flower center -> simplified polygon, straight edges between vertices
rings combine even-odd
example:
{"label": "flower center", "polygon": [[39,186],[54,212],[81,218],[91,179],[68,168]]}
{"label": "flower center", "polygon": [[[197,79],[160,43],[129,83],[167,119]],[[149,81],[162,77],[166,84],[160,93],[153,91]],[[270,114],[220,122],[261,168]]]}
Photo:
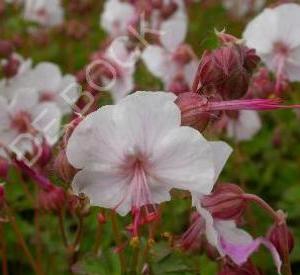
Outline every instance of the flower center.
{"label": "flower center", "polygon": [[40,98],[40,102],[45,102],[54,101],[55,99],[55,94],[53,92],[49,91],[45,91],[41,93]]}
{"label": "flower center", "polygon": [[24,111],[20,111],[11,118],[11,127],[17,130],[18,132],[23,133],[27,132],[29,130],[31,121],[31,115]]}

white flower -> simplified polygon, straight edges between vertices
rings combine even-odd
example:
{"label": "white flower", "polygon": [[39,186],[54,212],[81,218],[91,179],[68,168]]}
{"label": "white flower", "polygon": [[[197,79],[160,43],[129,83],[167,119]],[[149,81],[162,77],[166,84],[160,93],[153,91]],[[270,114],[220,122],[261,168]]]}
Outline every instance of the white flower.
{"label": "white flower", "polygon": [[108,33],[113,37],[126,34],[128,33],[128,27],[134,20],[136,16],[135,9],[131,4],[124,2],[119,1],[121,0],[107,0],[104,5],[104,10],[100,18],[100,24],[104,30]]}
{"label": "white flower", "polygon": [[1,120],[0,131],[0,141],[1,147],[4,146],[9,150],[13,151],[18,155],[22,154],[26,152],[33,153],[34,149],[34,145],[39,146],[39,140],[41,136],[46,140],[49,145],[53,145],[58,139],[61,115],[60,110],[52,103],[40,103],[36,91],[27,89],[19,89],[10,102],[3,96],[0,97],[0,116]]}
{"label": "white flower", "polygon": [[209,142],[198,132],[192,128],[180,126],[181,122],[180,110],[174,102],[176,97],[172,93],[158,92],[138,92],[124,98],[116,105],[103,107],[86,117],[73,132],[66,149],[68,160],[74,167],[81,170],[74,177],[72,187],[76,193],[85,193],[89,198],[92,205],[115,209],[119,214],[123,215],[138,208],[161,203],[170,199],[169,191],[173,188],[195,191],[201,194],[209,194],[212,189],[217,175],[216,170],[222,170],[216,166],[224,164],[231,150],[227,144],[220,142]]}
{"label": "white flower", "polygon": [[288,4],[284,4],[272,9],[267,8],[259,15],[249,23],[243,35],[248,47],[256,49],[258,54],[266,64],[268,68],[272,70],[280,77],[283,75],[292,81],[300,81],[300,5],[290,3]]}
{"label": "white flower", "polygon": [[257,134],[259,130],[260,130],[262,126],[260,118],[257,112],[256,111],[246,110],[242,110],[238,112],[238,117],[235,119],[229,118],[227,124],[227,133],[228,137],[234,138],[238,141],[244,141],[251,140],[255,134]]}
{"label": "white flower", "polygon": [[28,20],[36,22],[42,25],[43,26],[50,27],[58,25],[62,23],[64,19],[64,13],[60,0],[25,0],[24,14],[24,18]]}
{"label": "white flower", "polygon": [[134,75],[137,61],[140,55],[139,50],[129,50],[127,47],[127,41],[124,37],[120,37],[113,40],[112,42],[106,50],[103,57],[104,65],[106,69],[111,70],[113,77],[111,78],[105,77],[103,74],[102,79],[105,85],[102,89],[109,90],[113,98],[114,102],[117,102],[126,96],[133,91],[134,87]]}
{"label": "white flower", "polygon": [[223,0],[223,4],[225,8],[235,15],[237,17],[241,17],[251,12],[256,12],[263,8],[266,2],[266,0],[242,0],[244,1],[236,0]]}
{"label": "white flower", "polygon": [[72,105],[77,101],[80,92],[79,87],[74,76],[68,75],[63,76],[59,68],[56,64],[47,62],[40,63],[32,69],[26,70],[21,74],[13,79],[4,88],[4,93],[8,98],[12,98],[19,90],[24,88],[36,91],[38,98],[40,102],[52,102],[56,104],[63,114],[67,114],[71,112]]}
{"label": "white flower", "polygon": [[169,88],[172,83],[179,74],[190,89],[192,88],[193,81],[196,74],[197,69],[199,61],[196,59],[192,59],[187,63],[183,64],[177,61],[174,57],[176,53],[180,46],[174,51],[172,52],[160,46],[152,45],[146,47],[142,54],[142,58],[149,71],[156,77],[160,79],[163,83],[166,90],[169,90]]}

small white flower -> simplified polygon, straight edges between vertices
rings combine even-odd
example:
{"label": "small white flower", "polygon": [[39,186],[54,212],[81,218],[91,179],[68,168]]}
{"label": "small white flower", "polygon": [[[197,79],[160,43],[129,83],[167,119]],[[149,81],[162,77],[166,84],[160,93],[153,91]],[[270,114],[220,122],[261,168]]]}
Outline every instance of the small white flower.
{"label": "small white flower", "polygon": [[62,6],[60,0],[25,0],[24,14],[24,18],[28,20],[36,22],[42,25],[43,26],[50,27],[58,25],[62,23],[64,19],[64,11]]}
{"label": "small white flower", "polygon": [[260,130],[262,126],[260,118],[257,112],[256,111],[246,110],[242,110],[238,112],[238,117],[235,119],[229,118],[227,122],[227,133],[228,137],[234,138],[235,140],[240,141],[244,141],[251,140],[255,134],[257,134],[259,130]]}
{"label": "small white flower", "polygon": [[101,16],[100,20],[100,24],[103,29],[113,37],[119,36],[120,35],[124,35],[128,33],[128,26],[135,20],[136,14],[134,6],[130,4],[125,2],[121,2],[120,0],[107,0],[104,5],[104,10]]}
{"label": "small white flower", "polygon": [[123,215],[138,208],[161,203],[170,199],[169,189],[176,188],[193,191],[201,194],[209,194],[213,187],[217,174],[226,161],[231,151],[230,147],[222,142],[207,142],[202,135],[193,128],[181,126],[181,117],[180,110],[174,102],[176,96],[170,93],[160,92],[138,92],[124,98],[116,105],[103,107],[86,117],[73,132],[66,149],[68,160],[74,167],[81,170],[74,177],[72,187],[77,194],[84,193],[88,196],[92,205],[115,209],[119,214]]}
{"label": "small white flower", "polygon": [[1,120],[0,131],[0,141],[1,147],[4,146],[10,150],[14,151],[16,147],[17,154],[25,152],[33,153],[34,145],[38,146],[40,144],[36,144],[37,137],[41,135],[46,140],[49,145],[53,145],[58,139],[59,129],[60,127],[61,113],[54,103],[40,103],[36,91],[27,89],[19,89],[10,102],[3,96],[0,97],[0,116]]}
{"label": "small white flower", "polygon": [[10,99],[17,93],[19,89],[24,89],[24,88],[36,91],[38,98],[40,102],[51,102],[56,104],[63,114],[67,114],[71,112],[72,105],[77,101],[80,92],[79,87],[74,76],[70,75],[65,75],[63,76],[59,68],[56,64],[47,62],[40,63],[32,69],[28,70],[24,70],[24,72],[10,81],[4,88],[4,94]]}
{"label": "small white flower", "polygon": [[256,49],[258,54],[269,68],[277,74],[277,77],[285,76],[291,81],[300,81],[300,5],[290,3],[288,4],[284,4],[272,9],[267,8],[259,15],[249,23],[243,35],[248,47]]}

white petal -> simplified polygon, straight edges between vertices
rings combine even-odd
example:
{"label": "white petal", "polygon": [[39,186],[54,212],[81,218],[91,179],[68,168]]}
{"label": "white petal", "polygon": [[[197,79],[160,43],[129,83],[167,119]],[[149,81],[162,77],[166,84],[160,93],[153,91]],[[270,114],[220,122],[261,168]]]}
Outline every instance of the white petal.
{"label": "white petal", "polygon": [[33,107],[37,105],[38,100],[38,96],[37,91],[32,89],[26,88],[22,89],[20,89],[16,91],[16,93],[13,98],[9,106],[9,109],[11,113],[15,113],[21,111],[30,111]]}
{"label": "white petal", "polygon": [[118,126],[118,131],[121,132],[126,140],[128,151],[140,151],[140,153],[151,154],[153,148],[166,133],[175,128],[179,127],[181,120],[181,114],[179,109],[173,101],[177,97],[170,93],[160,92],[136,92],[122,100],[115,106],[114,113],[114,120]]}
{"label": "white petal", "polygon": [[159,78],[164,78],[168,73],[168,62],[169,56],[167,52],[162,48],[158,46],[154,46],[150,45],[150,46],[146,47],[142,54],[142,58],[149,71],[155,76]]}
{"label": "white petal", "polygon": [[81,168],[88,167],[94,163],[101,165],[113,165],[117,166],[123,160],[123,139],[126,138],[122,133],[118,131],[114,121],[113,120],[113,112],[114,106],[105,106],[87,116],[75,129],[69,140],[66,151],[69,162],[75,167],[79,169]]}
{"label": "white petal", "polygon": [[227,134],[229,137],[233,137],[238,141],[246,141],[252,139],[253,136],[261,129],[262,125],[261,126],[261,121],[257,112],[255,111],[247,110],[243,110],[239,112],[239,116],[237,120],[231,120],[228,122],[227,129]]}
{"label": "white petal", "polygon": [[116,208],[116,211],[121,215],[126,215],[131,209],[131,199],[129,191],[130,183],[130,179],[127,178],[111,170],[99,171],[93,171],[85,169],[76,174],[73,180],[72,185],[73,190],[76,194],[83,193],[87,195],[90,200],[91,205],[103,207],[112,209]]}
{"label": "white petal", "polygon": [[186,36],[187,30],[187,18],[185,13],[179,10],[179,11],[174,14],[171,18],[167,20],[162,23],[160,31],[161,31],[160,39],[163,46],[168,50],[172,52],[173,52],[177,49],[180,44],[184,42]]}
{"label": "white petal", "polygon": [[55,104],[51,103],[42,103],[33,108],[32,111],[32,115],[33,119],[32,126],[41,132],[42,132],[48,143],[48,144],[52,145],[55,144],[58,140],[60,132],[59,133],[61,123],[61,119],[62,115],[61,112]]}
{"label": "white petal", "polygon": [[201,194],[209,194],[213,188],[215,176],[215,170],[212,151],[210,144],[202,136],[199,132],[189,127],[179,127],[170,132],[160,140],[158,140],[151,159],[153,164],[152,171],[157,179],[162,182],[176,188],[197,192]]}
{"label": "white petal", "polygon": [[217,181],[217,179],[219,176],[224,166],[232,152],[232,149],[227,143],[223,142],[210,142],[210,145],[212,149],[214,165],[215,165],[215,181]]}

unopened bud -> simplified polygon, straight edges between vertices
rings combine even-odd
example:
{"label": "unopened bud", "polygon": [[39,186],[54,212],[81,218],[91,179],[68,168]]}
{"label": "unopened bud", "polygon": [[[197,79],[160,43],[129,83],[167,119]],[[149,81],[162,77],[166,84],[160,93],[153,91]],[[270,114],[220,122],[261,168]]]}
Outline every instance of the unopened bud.
{"label": "unopened bud", "polygon": [[15,58],[9,58],[5,64],[4,64],[2,69],[3,71],[4,76],[7,78],[11,78],[15,76],[18,72],[20,64],[20,61]]}
{"label": "unopened bud", "polygon": [[13,44],[9,41],[5,40],[0,40],[0,58],[4,58],[6,59],[10,57],[13,52],[14,48]]}
{"label": "unopened bud", "polygon": [[61,187],[53,186],[47,190],[43,190],[43,189],[39,192],[38,203],[39,201],[39,206],[42,210],[47,211],[59,212],[65,205],[66,200],[65,191]]}
{"label": "unopened bud", "polygon": [[245,201],[242,196],[244,193],[242,189],[238,186],[234,184],[228,184],[221,184],[217,186],[215,190],[211,195],[205,196],[201,199],[201,203],[203,207],[209,211],[215,219],[216,218],[226,220],[231,220],[235,219],[238,220],[243,214],[245,210],[247,205]]}
{"label": "unopened bud", "polygon": [[190,126],[195,128],[201,131],[205,129],[209,122],[211,115],[210,113],[205,110],[205,107],[208,102],[208,99],[196,93],[189,92],[187,93],[181,93],[177,98],[175,102],[179,108],[181,112],[181,124],[184,126]]}
{"label": "unopened bud", "polygon": [[248,261],[248,262],[241,266],[236,265],[230,262],[226,262],[221,266],[221,270],[218,273],[218,275],[259,275],[263,274],[261,272],[252,262]]}
{"label": "unopened bud", "polygon": [[281,223],[283,224],[276,224],[271,227],[268,233],[268,238],[272,243],[275,247],[282,259],[284,259],[286,255],[290,254],[294,247],[294,237],[292,233],[285,222]]}
{"label": "unopened bud", "polygon": [[43,167],[47,165],[50,161],[52,157],[52,153],[51,146],[47,144],[46,140],[41,146],[41,154],[38,161],[39,166]]}

